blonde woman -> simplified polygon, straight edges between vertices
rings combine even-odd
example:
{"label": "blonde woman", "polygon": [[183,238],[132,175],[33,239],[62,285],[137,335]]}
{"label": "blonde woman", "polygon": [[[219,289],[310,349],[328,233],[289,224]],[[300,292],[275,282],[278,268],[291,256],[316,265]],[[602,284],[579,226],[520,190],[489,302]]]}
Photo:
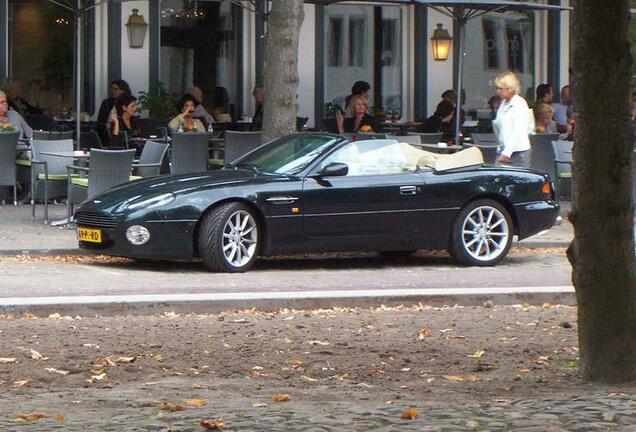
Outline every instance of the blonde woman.
{"label": "blonde woman", "polygon": [[551,106],[545,103],[540,103],[534,108],[535,128],[535,133],[557,133],[557,127],[556,123],[553,119],[555,111]]}
{"label": "blonde woman", "polygon": [[531,119],[532,115],[526,102],[520,95],[520,84],[515,74],[511,72],[505,72],[495,77],[495,87],[497,94],[502,100],[495,119],[492,124],[498,139],[497,160],[497,165],[506,165],[530,168],[530,145],[529,134],[533,128]]}
{"label": "blonde woman", "polygon": [[368,103],[366,98],[361,95],[354,95],[351,99],[349,109],[351,117],[345,118],[339,111],[336,116],[336,120],[338,129],[338,133],[374,132],[381,132],[381,126],[377,119],[368,114]]}

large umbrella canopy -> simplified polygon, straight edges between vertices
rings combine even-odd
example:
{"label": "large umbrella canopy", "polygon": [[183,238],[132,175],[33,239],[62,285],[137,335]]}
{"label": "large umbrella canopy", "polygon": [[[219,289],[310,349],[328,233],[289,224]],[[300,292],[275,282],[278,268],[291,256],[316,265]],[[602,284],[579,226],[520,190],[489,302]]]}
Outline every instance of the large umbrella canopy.
{"label": "large umbrella canopy", "polygon": [[[526,1],[494,0],[376,0],[316,0],[312,2],[326,5],[338,3],[343,1],[361,3],[386,3],[402,5],[422,5],[427,6],[455,20],[458,24],[456,38],[459,42],[459,57],[457,66],[458,78],[455,91],[458,96],[455,116],[456,126],[455,130],[460,132],[461,95],[463,66],[464,34],[465,25],[472,19],[490,12],[501,12],[525,10],[540,10],[560,12],[572,8]],[[460,143],[460,134],[456,132],[456,144]]]}
{"label": "large umbrella canopy", "polygon": [[73,13],[75,21],[75,35],[76,37],[74,55],[74,69],[75,91],[75,108],[76,148],[80,149],[80,123],[81,101],[81,67],[82,61],[81,57],[82,39],[82,24],[85,13],[90,10],[104,3],[120,3],[128,0],[48,0],[48,1],[66,9]]}

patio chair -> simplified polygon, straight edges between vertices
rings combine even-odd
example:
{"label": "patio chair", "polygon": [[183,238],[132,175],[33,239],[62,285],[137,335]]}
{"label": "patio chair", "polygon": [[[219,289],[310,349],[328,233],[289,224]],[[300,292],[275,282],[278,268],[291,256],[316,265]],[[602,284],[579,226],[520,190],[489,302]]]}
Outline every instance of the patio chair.
{"label": "patio chair", "polygon": [[227,130],[225,136],[225,144],[224,157],[225,163],[230,163],[258,147],[262,146],[262,135],[260,131],[252,132],[245,132],[231,131]]}
{"label": "patio chair", "polygon": [[420,143],[425,144],[436,144],[442,141],[443,136],[443,132],[435,133],[424,133],[410,132],[409,131],[408,136],[419,136],[420,138]]}
{"label": "patio chair", "polygon": [[[574,184],[572,177],[572,168],[573,160],[572,153],[573,141],[565,141],[559,140],[557,141],[552,141],[551,146],[553,151],[555,179],[556,192],[557,200],[559,196],[565,196],[570,195],[570,200],[573,195]],[[561,187],[564,181],[569,183],[569,189]],[[568,191],[570,194],[564,194],[563,191]]]}
{"label": "patio chair", "polygon": [[0,186],[13,186],[13,198],[14,206],[17,206],[17,191],[16,168],[17,145],[20,132],[12,132],[0,133]]}
{"label": "patio chair", "polygon": [[41,154],[44,152],[73,152],[73,142],[71,139],[59,140],[41,140],[33,139],[31,145],[31,195],[32,219],[35,220],[36,202],[39,200],[43,201],[44,207],[44,222],[48,223],[48,200],[66,196],[67,188],[66,186],[68,175],[66,168],[69,160],[65,158]]}
{"label": "patio chair", "polygon": [[73,138],[73,130],[67,131],[43,130],[33,130],[33,139],[42,140],[65,140]]}
{"label": "patio chair", "polygon": [[39,115],[27,114],[25,116],[25,120],[30,127],[34,130],[44,130],[49,131],[53,129],[56,125],[55,121],[53,116],[49,115]]}
{"label": "patio chair", "polygon": [[552,141],[558,140],[559,134],[545,133],[541,134],[530,135],[531,153],[531,161],[530,168],[549,173],[551,179],[555,179],[554,151],[552,149]]}
{"label": "patio chair", "polygon": [[141,133],[141,136],[152,139],[154,141],[167,141],[168,131],[167,133],[166,122],[162,120],[146,118],[141,119],[141,118],[137,120],[137,124]]}
{"label": "patio chair", "polygon": [[[113,187],[135,179],[135,177],[131,178],[131,169],[135,151],[134,149],[126,150],[104,150],[96,149],[91,151],[90,155],[89,166],[87,167],[72,165],[67,165],[68,175],[68,180],[67,184],[68,190],[67,196],[68,208],[68,218],[71,219],[73,212],[73,206],[93,197]],[[73,174],[84,173],[88,175],[82,177],[73,175]]]}
{"label": "patio chair", "polygon": [[300,132],[301,131],[302,131],[308,121],[308,117],[298,117],[297,115],[296,120],[296,131]]}
{"label": "patio chair", "polygon": [[186,174],[207,171],[209,155],[208,150],[208,142],[211,134],[206,133],[186,133],[172,132],[170,173],[175,174]]}
{"label": "patio chair", "polygon": [[133,162],[133,174],[142,177],[147,177],[159,175],[163,160],[168,149],[169,145],[166,143],[147,140],[145,143],[139,159]]}
{"label": "patio chair", "polygon": [[80,144],[81,148],[88,149],[102,149],[103,145],[98,133],[94,130],[88,131],[80,131]]}
{"label": "patio chair", "polygon": [[473,133],[471,136],[473,140],[473,146],[478,147],[482,152],[484,158],[484,162],[491,165],[495,163],[497,158],[497,152],[498,142],[497,138],[495,134]]}

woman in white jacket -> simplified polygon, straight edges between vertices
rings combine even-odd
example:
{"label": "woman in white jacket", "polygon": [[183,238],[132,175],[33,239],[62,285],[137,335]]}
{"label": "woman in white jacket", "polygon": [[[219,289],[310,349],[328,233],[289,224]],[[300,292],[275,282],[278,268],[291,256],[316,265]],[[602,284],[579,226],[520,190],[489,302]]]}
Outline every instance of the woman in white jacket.
{"label": "woman in white jacket", "polygon": [[495,80],[496,93],[501,97],[502,101],[493,124],[493,127],[498,139],[497,160],[497,165],[506,165],[530,168],[530,144],[529,135],[532,131],[533,125],[530,118],[532,114],[525,100],[520,95],[520,84],[515,74],[511,72],[506,72],[497,76]]}

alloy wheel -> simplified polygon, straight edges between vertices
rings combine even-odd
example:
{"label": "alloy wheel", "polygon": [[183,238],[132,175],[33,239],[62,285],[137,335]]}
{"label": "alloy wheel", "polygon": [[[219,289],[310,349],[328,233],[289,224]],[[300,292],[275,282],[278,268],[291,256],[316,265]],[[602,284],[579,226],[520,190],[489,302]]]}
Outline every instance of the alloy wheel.
{"label": "alloy wheel", "polygon": [[235,267],[240,267],[248,263],[253,257],[256,252],[258,236],[257,226],[256,222],[250,213],[244,210],[237,210],[229,216],[223,228],[222,243],[222,249],[224,257],[227,263]]}
{"label": "alloy wheel", "polygon": [[462,237],[463,246],[468,254],[476,260],[483,261],[489,261],[495,259],[505,251],[510,234],[510,228],[504,214],[496,208],[489,206],[479,206],[469,213],[462,224]]}

